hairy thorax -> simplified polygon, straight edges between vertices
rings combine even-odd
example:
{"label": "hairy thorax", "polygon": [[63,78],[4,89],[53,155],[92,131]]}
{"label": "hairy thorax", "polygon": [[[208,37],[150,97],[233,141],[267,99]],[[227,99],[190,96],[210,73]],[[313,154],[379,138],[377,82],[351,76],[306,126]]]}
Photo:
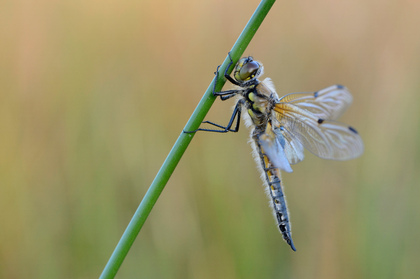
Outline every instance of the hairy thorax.
{"label": "hairy thorax", "polygon": [[256,128],[264,130],[266,125],[269,118],[269,114],[272,108],[275,103],[275,96],[273,96],[272,91],[263,83],[265,82],[261,82],[250,88],[248,92],[244,92],[245,105],[247,112]]}

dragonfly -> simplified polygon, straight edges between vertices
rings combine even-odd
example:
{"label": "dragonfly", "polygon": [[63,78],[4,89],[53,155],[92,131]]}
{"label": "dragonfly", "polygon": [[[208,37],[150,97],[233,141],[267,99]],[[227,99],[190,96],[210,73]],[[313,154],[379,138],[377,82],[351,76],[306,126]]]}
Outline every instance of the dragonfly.
{"label": "dragonfly", "polygon": [[[224,74],[225,78],[234,85],[235,89],[217,92],[213,87],[213,95],[218,96],[224,101],[236,96],[237,101],[227,127],[208,121],[202,122],[215,126],[215,129],[200,128],[192,132],[202,131],[223,133],[239,131],[241,115],[245,123],[251,130],[251,143],[256,161],[262,174],[277,225],[282,237],[292,250],[296,251],[292,238],[290,219],[281,178],[281,171],[289,173],[293,171],[291,166],[300,162],[304,159],[304,148],[322,159],[341,160],[348,160],[358,157],[363,153],[364,147],[362,140],[356,129],[346,124],[336,121],[352,103],[352,96],[346,87],[339,85],[334,85],[315,92],[306,92],[292,93],[279,98],[270,78],[266,78],[262,81],[258,80],[265,70],[262,63],[255,60],[250,56],[241,58],[233,69],[233,77],[226,72],[233,65],[233,61],[229,54],[230,62]],[[217,81],[219,74],[219,66],[215,72]]]}

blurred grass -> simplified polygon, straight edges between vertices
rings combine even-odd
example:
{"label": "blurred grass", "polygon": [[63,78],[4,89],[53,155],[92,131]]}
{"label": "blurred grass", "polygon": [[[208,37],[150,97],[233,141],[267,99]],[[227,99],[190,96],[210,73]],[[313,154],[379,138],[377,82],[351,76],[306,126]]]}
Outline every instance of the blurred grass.
{"label": "blurred grass", "polygon": [[[276,3],[246,52],[263,62],[280,95],[295,91],[316,90],[335,83],[347,85],[354,95],[354,104],[342,119],[358,129],[365,142],[365,154],[359,159],[348,162],[323,161],[310,155],[284,177],[297,253],[290,252],[275,227],[248,144],[248,133],[244,128],[237,134],[221,135],[205,134],[197,135],[161,196],[118,274],[120,278],[142,277],[149,278],[415,278],[420,271],[419,211],[420,182],[419,113],[420,36],[418,12],[420,4],[414,1],[302,1]],[[238,1],[173,2],[139,1],[91,1],[61,2],[43,0],[35,2],[8,1],[0,11],[0,175],[0,278],[89,278],[98,276],[152,180],[220,63],[258,3],[246,5]],[[226,123],[234,103],[217,102],[207,118],[218,123]]]}

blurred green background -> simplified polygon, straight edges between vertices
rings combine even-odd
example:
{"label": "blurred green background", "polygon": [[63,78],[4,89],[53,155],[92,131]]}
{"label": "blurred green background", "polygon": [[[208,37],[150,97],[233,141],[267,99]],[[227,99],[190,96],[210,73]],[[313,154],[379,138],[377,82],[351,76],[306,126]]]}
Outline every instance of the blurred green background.
{"label": "blurred green background", "polygon": [[[365,153],[361,158],[346,162],[324,161],[308,153],[305,160],[294,167],[294,173],[283,175],[292,221],[293,237],[298,251],[294,253],[283,241],[275,225],[248,142],[249,133],[244,127],[236,134],[200,133],[196,135],[166,187],[118,273],[119,278],[416,278],[420,272],[420,123],[420,1],[375,0],[319,1],[277,1],[245,53],[265,63],[266,76],[272,77],[280,96],[292,92],[317,90],[337,83],[346,85],[354,95],[354,103],[341,120],[358,129],[365,142]],[[257,6],[258,1],[124,1],[5,1],[0,10],[0,278],[97,278],[101,272],[147,189],[211,80],[217,65],[221,63]],[[227,123],[234,102],[217,100],[206,119],[222,124]]]}

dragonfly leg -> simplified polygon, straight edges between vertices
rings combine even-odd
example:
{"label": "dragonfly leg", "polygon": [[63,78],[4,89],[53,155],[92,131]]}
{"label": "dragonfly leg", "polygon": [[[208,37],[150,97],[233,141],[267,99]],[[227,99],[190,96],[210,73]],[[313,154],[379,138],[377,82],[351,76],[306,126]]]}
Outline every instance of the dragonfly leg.
{"label": "dragonfly leg", "polygon": [[224,74],[225,78],[233,84],[239,86],[240,86],[239,82],[238,82],[234,79],[228,74],[228,70],[229,70],[233,63],[233,60],[230,54],[230,52],[228,52],[228,57],[229,55],[230,62],[227,67]]}
{"label": "dragonfly leg", "polygon": [[[219,76],[219,71],[220,65],[219,65],[216,70],[215,75],[215,81],[213,85],[213,95],[215,96],[219,96],[222,101],[229,99],[234,96],[244,91],[242,90],[231,90],[221,91],[217,92],[215,88],[216,86],[216,81],[218,80]],[[227,73],[233,63],[233,61],[229,51],[228,56],[229,56],[230,62],[227,67],[224,74],[225,78],[233,84],[237,85],[241,85],[235,80]]]}
{"label": "dragonfly leg", "polygon": [[[227,126],[226,127],[209,121],[204,121],[201,123],[212,125],[221,129],[212,129],[200,128],[196,130],[192,131],[183,131],[186,133],[194,133],[198,131],[216,132],[220,133],[235,132],[239,132],[241,109],[241,105],[243,105],[246,100],[241,100],[237,102],[232,115]],[[216,68],[215,77],[213,84],[213,92],[212,92],[215,97],[219,96],[222,101],[229,99],[233,97],[238,94],[245,94],[248,89],[230,90],[216,92],[216,84],[219,77],[219,71],[220,65]],[[228,54],[230,61],[225,71],[224,75],[227,80],[236,85],[241,85],[236,81],[228,74],[228,70],[229,70],[233,63],[232,56],[231,58],[230,51]],[[236,124],[234,128],[232,128],[235,121],[236,118]]]}
{"label": "dragonfly leg", "polygon": [[[200,128],[194,131],[183,131],[186,133],[194,133],[198,131],[215,132],[221,133],[234,132],[238,132],[239,130],[240,122],[241,110],[241,106],[243,103],[243,101],[238,101],[238,102],[235,107],[231,117],[227,126],[226,127],[209,121],[203,121],[202,123],[208,124],[212,125],[221,129],[222,130],[210,129]],[[233,125],[235,121],[236,118],[236,124],[234,128],[232,128]]]}

